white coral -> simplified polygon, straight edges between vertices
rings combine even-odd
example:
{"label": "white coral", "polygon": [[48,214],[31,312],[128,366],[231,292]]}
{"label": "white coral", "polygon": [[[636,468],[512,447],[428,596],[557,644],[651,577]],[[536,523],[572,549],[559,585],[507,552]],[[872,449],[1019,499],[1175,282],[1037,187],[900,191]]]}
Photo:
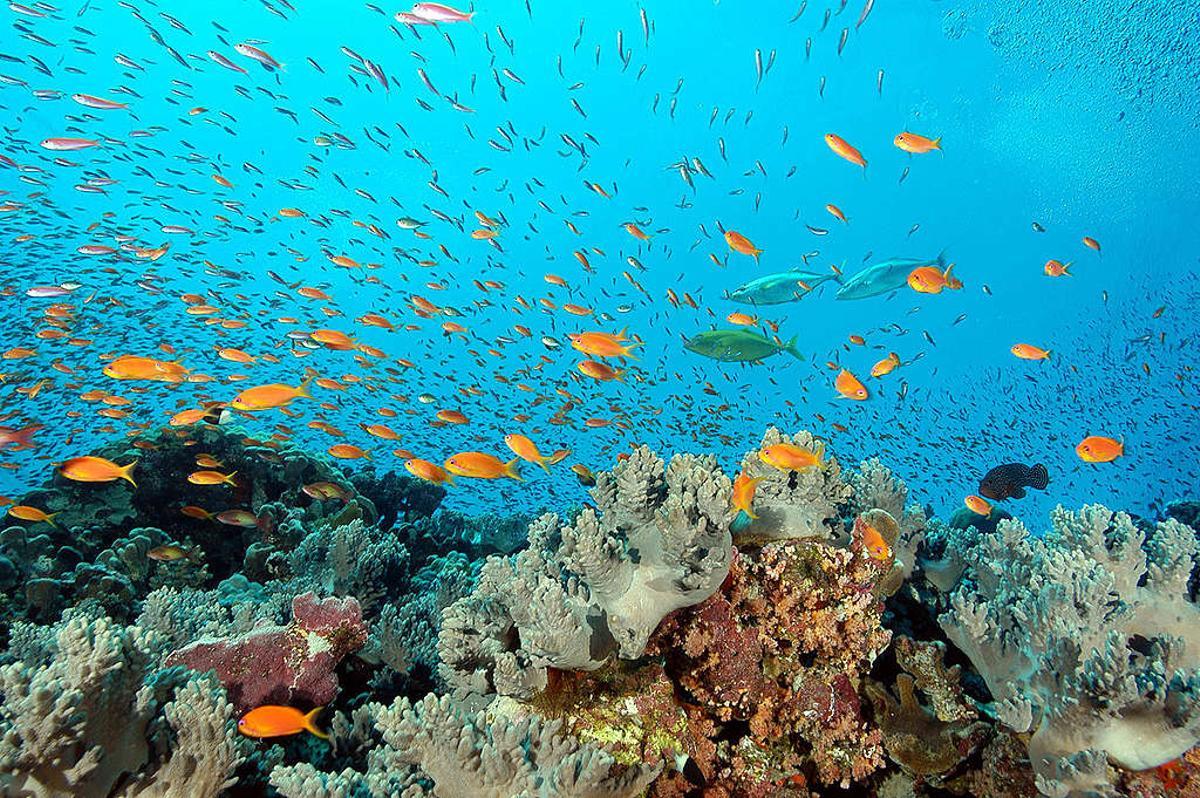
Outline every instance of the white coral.
{"label": "white coral", "polygon": [[983,535],[940,621],[948,636],[968,655],[996,698],[1000,719],[1018,731],[1033,730],[1029,755],[1044,795],[1088,795],[1108,791],[1105,758],[1127,769],[1142,770],[1170,761],[1200,742],[1200,609],[1190,598],[1187,585],[1200,550],[1194,531],[1174,521],[1162,522],[1147,536],[1128,515],[1093,504],[1074,514],[1058,507],[1052,515],[1052,530],[1039,540],[1014,519],[1002,520],[994,533]]}

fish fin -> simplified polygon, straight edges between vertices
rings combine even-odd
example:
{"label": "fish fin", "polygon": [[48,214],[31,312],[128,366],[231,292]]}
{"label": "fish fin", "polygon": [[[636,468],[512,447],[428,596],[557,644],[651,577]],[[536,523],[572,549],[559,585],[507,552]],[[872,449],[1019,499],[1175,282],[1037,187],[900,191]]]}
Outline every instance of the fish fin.
{"label": "fish fin", "polygon": [[309,376],[305,378],[297,389],[297,397],[313,398],[310,386],[314,377]]}
{"label": "fish fin", "polygon": [[517,465],[519,461],[519,458],[514,458],[505,464],[502,473],[507,476],[518,481],[524,481],[517,470]]}
{"label": "fish fin", "polygon": [[932,144],[932,148],[937,150],[942,151],[941,140],[942,142],[942,137],[939,136],[933,140]]}
{"label": "fish fin", "polygon": [[944,270],[946,267],[947,253],[947,249],[942,249],[944,250],[940,251],[936,259],[936,262],[939,268]]}
{"label": "fish fin", "polygon": [[549,467],[547,463],[548,458],[543,457],[538,460],[538,463],[547,473],[551,473]]}
{"label": "fish fin", "polygon": [[225,476],[223,481],[227,484],[231,485],[236,485],[234,478],[238,472],[236,470]]}
{"label": "fish fin", "polygon": [[1033,481],[1030,486],[1043,491],[1048,485],[1050,481],[1047,469],[1044,464],[1039,463],[1032,467],[1031,472],[1031,478]]}
{"label": "fish fin", "polygon": [[787,343],[784,348],[787,352],[800,361],[803,361],[807,358],[797,349],[798,339],[798,334],[792,337]]}
{"label": "fish fin", "polygon": [[53,527],[59,528],[59,525],[55,523],[53,519],[60,513],[58,512],[49,514],[45,514],[45,522],[49,524]]}
{"label": "fish fin", "polygon": [[752,510],[747,508],[742,510],[746,515],[746,516],[752,520],[757,520],[759,516],[752,511]]}
{"label": "fish fin", "polygon": [[331,735],[328,733],[319,729],[316,724],[316,718],[325,707],[317,707],[312,710],[303,716],[303,728],[322,740],[328,741],[332,741]]}
{"label": "fish fin", "polygon": [[119,469],[120,478],[124,479],[136,488],[137,485],[132,476],[132,471],[139,461],[136,459],[126,466]]}

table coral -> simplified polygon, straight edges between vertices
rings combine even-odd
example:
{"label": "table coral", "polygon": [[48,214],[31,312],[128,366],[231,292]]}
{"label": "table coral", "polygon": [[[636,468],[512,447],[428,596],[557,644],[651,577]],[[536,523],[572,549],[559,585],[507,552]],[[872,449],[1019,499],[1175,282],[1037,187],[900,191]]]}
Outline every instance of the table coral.
{"label": "table coral", "polygon": [[289,625],[257,629],[239,638],[194,643],[169,654],[165,665],[183,665],[198,671],[215,671],[239,713],[264,704],[323,706],[337,696],[338,684],[334,670],[343,657],[361,647],[366,642],[367,632],[358,603],[354,598],[317,600],[313,593],[296,596],[292,605],[293,616]]}

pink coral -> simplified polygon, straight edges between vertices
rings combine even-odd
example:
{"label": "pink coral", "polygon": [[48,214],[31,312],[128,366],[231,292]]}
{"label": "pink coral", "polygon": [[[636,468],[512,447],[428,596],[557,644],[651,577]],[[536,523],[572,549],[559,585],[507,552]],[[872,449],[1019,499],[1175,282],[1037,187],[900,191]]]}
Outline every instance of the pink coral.
{"label": "pink coral", "polygon": [[276,626],[255,630],[240,638],[197,642],[172,652],[166,660],[166,665],[182,665],[197,671],[214,671],[227,690],[229,699],[240,712],[265,704],[321,706],[333,700],[339,688],[334,670],[343,657],[361,647],[366,642],[367,632],[358,601],[353,597],[318,600],[312,591],[295,597],[292,604],[293,618],[287,626]]}

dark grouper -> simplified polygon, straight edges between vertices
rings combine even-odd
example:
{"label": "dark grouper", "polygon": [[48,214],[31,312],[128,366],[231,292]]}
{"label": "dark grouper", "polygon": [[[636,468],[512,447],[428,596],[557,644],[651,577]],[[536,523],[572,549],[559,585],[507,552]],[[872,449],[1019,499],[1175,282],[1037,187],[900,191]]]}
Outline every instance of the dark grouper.
{"label": "dark grouper", "polygon": [[803,360],[804,356],[796,349],[797,337],[795,336],[785,344],[780,344],[759,334],[746,330],[711,330],[697,334],[685,342],[685,348],[690,351],[721,362],[757,362],[782,351],[787,352],[798,359]]}
{"label": "dark grouper", "polygon": [[1027,487],[1044,491],[1050,482],[1046,466],[1039,464],[1030,467],[1020,463],[1009,463],[990,469],[980,482],[979,491],[981,495],[994,500],[1002,500],[1010,498],[1025,498]]}
{"label": "dark grouper", "polygon": [[945,270],[944,252],[935,259],[892,258],[867,267],[847,279],[836,295],[837,300],[851,300],[862,299],[888,293],[906,286],[909,276],[915,269],[925,266],[935,266],[941,271]]}
{"label": "dark grouper", "polygon": [[799,270],[794,270],[764,276],[742,285],[730,293],[728,298],[736,302],[753,305],[772,305],[797,301],[821,284],[837,277],[832,273],[821,273]]}

